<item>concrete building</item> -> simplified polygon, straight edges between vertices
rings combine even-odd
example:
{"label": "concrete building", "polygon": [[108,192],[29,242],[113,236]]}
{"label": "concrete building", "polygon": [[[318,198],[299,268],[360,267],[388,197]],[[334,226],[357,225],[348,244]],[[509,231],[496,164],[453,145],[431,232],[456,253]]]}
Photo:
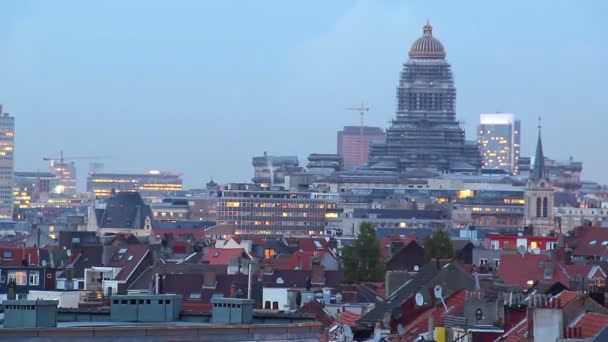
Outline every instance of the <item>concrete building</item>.
{"label": "concrete building", "polygon": [[521,134],[521,128],[520,121],[515,119],[514,114],[508,114],[499,113],[495,114],[481,114],[478,132],[478,141],[480,150],[482,157],[482,168],[488,170],[501,170],[509,174],[518,174],[518,169],[521,146],[520,138]]}
{"label": "concrete building", "polygon": [[581,226],[587,226],[597,224],[599,223],[602,227],[608,227],[608,208],[583,208],[567,206],[568,207],[559,207],[555,208],[555,217],[562,233],[566,233],[573,230],[575,228]]}
{"label": "concrete building", "polygon": [[264,152],[263,156],[257,156],[252,159],[252,164],[254,168],[254,178],[252,179],[253,183],[260,185],[262,187],[266,187],[274,185],[282,185],[285,180],[285,176],[289,173],[294,173],[304,171],[299,165],[298,156],[271,156]]}
{"label": "concrete building", "polygon": [[338,171],[342,169],[343,163],[342,156],[338,154],[325,154],[313,153],[308,156],[308,163],[306,167],[308,172],[313,174],[320,175],[328,175],[333,172]]}
{"label": "concrete building", "polygon": [[55,174],[48,172],[14,172],[14,187],[13,191],[15,208],[20,209],[25,209],[30,208],[31,203],[39,200],[41,196],[48,198],[49,194],[55,191],[57,186],[59,185],[58,180]]}
{"label": "concrete building", "polygon": [[385,138],[385,134],[382,128],[366,126],[346,126],[341,130],[337,132],[337,153],[343,159],[343,168],[348,169],[360,166],[366,165],[368,161],[369,151],[371,144],[384,142]]}
{"label": "concrete building", "polygon": [[77,191],[77,181],[76,166],[74,161],[69,162],[65,161],[61,158],[62,159],[51,159],[49,168],[50,172],[54,174],[58,178],[59,182],[58,186],[55,188],[55,192],[60,194],[71,195],[75,194]]}
{"label": "concrete building", "polygon": [[92,193],[98,198],[106,198],[110,196],[113,189],[117,192],[139,192],[141,196],[147,200],[154,201],[159,201],[168,194],[183,190],[183,185],[181,175],[169,172],[153,170],[147,173],[139,174],[103,173],[90,173],[87,179],[87,192]]}
{"label": "concrete building", "polygon": [[14,144],[15,122],[15,118],[2,110],[2,105],[0,105],[0,219],[9,220],[13,219],[13,189],[14,183],[13,179],[14,175]]}
{"label": "concrete building", "polygon": [[455,107],[456,99],[456,90],[450,64],[445,59],[446,53],[441,42],[433,37],[431,25],[427,23],[423,29],[423,36],[414,42],[409,53],[410,59],[404,64],[397,90],[397,112],[391,126],[386,131],[386,143],[371,145],[370,166],[396,167],[400,172],[415,169],[433,169],[443,173],[478,173],[481,166],[481,159],[477,142],[465,141],[465,133],[456,119]]}
{"label": "concrete building", "polygon": [[330,194],[317,194],[309,192],[293,192],[281,190],[262,190],[258,187],[245,185],[229,184],[225,190],[220,191],[217,212],[217,221],[218,225],[227,224],[234,224],[237,228],[235,233],[240,234],[250,233],[255,234],[296,234],[315,235],[324,234],[328,220],[337,220],[339,216],[335,201],[328,198]]}

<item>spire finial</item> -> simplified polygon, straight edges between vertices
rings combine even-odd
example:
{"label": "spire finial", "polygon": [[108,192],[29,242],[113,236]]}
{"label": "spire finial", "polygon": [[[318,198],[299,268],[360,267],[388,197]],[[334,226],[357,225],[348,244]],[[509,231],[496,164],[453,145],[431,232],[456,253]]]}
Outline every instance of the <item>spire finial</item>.
{"label": "spire finial", "polygon": [[426,25],[423,28],[423,33],[431,35],[432,33],[432,24],[431,26],[430,21],[427,17]]}
{"label": "spire finial", "polygon": [[542,127],[541,122],[541,117],[539,114],[538,121],[538,125],[539,133]]}

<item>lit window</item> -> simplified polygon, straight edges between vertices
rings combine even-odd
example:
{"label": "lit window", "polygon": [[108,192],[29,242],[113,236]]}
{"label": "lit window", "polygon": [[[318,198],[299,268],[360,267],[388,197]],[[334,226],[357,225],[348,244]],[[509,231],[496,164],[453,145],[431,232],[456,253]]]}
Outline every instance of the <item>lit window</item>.
{"label": "lit window", "polygon": [[13,279],[15,279],[17,285],[27,285],[27,273],[24,271],[18,271],[16,272],[9,272],[8,275],[8,281],[10,281]]}
{"label": "lit window", "polygon": [[530,246],[532,249],[536,249],[538,246],[537,242],[533,241],[532,241],[530,245]]}
{"label": "lit window", "polygon": [[532,280],[528,280],[527,283],[527,285],[533,285],[534,283],[534,281]]}
{"label": "lit window", "polygon": [[339,214],[334,212],[327,212],[329,213],[325,213],[325,218],[339,218]]}

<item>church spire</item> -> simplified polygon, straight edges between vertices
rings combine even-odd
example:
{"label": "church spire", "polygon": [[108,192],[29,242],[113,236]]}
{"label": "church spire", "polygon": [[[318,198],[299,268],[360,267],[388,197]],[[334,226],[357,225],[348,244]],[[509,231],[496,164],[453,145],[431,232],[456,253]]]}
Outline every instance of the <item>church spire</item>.
{"label": "church spire", "polygon": [[533,168],[530,179],[535,182],[538,182],[540,179],[545,177],[544,155],[543,151],[541,135],[541,119],[539,116],[538,134],[538,138],[535,157]]}

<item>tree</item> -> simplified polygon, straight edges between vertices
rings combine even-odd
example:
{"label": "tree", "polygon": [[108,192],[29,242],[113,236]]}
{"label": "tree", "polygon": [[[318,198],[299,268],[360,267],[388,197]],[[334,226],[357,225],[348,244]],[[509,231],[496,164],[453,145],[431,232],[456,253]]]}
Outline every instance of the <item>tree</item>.
{"label": "tree", "polygon": [[361,222],[359,233],[354,246],[346,246],[343,250],[344,279],[346,282],[353,283],[369,281],[379,281],[383,280],[385,271],[385,266],[381,256],[380,244],[376,236],[374,225],[369,222]]}
{"label": "tree", "polygon": [[433,233],[425,238],[424,246],[425,250],[425,257],[427,261],[434,259],[445,259],[453,257],[453,246],[450,237],[446,231],[442,229],[436,229]]}

